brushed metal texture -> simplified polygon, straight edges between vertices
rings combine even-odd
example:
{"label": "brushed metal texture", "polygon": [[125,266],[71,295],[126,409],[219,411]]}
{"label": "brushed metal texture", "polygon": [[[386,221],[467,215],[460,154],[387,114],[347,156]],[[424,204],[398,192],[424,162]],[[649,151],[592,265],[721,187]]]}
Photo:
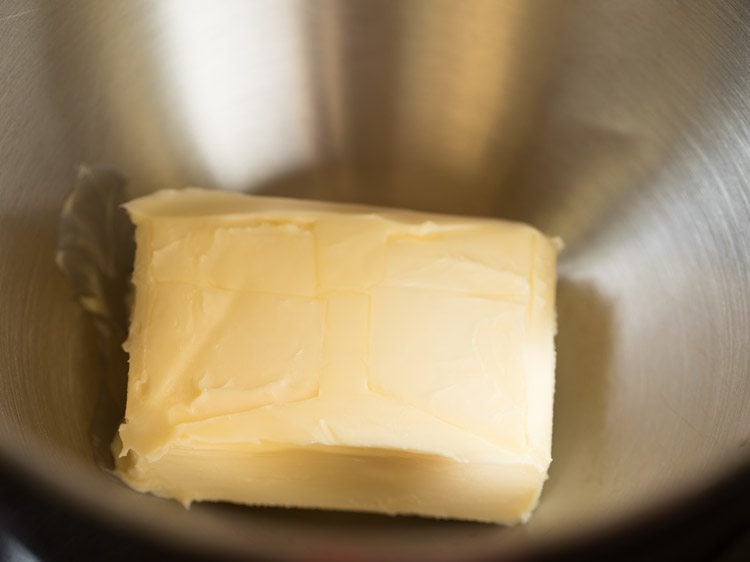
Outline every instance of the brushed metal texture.
{"label": "brushed metal texture", "polygon": [[[5,0],[0,9],[0,455],[70,503],[138,532],[212,551],[289,555],[329,552],[441,559],[518,552],[597,532],[699,491],[750,458],[750,247],[750,10],[743,0],[666,2],[644,0],[504,1],[200,1],[61,2]],[[94,333],[53,262],[58,218],[80,162],[110,165],[128,177],[133,194],[186,184],[504,217],[528,221],[568,243],[560,262],[558,364],[553,465],[540,509],[527,526],[509,529],[445,522],[201,506],[191,510],[125,489],[96,466],[91,438],[99,379]]]}

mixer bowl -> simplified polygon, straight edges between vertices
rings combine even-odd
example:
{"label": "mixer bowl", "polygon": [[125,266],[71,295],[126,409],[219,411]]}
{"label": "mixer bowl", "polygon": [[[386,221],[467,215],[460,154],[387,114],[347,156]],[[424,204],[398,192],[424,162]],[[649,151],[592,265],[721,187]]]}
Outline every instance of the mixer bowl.
{"label": "mixer bowl", "polygon": [[[56,3],[39,0],[6,0],[0,12],[0,459],[66,509],[81,511],[135,535],[205,553],[286,557],[333,551],[359,557],[444,559],[527,554],[588,540],[698,495],[750,461],[750,250],[750,9],[742,0],[681,2],[621,1],[353,1],[157,1]],[[265,193],[504,217],[528,222],[567,241],[560,261],[558,359],[552,468],[540,507],[528,525],[511,528],[418,519],[198,505],[187,511],[178,504],[130,491],[99,466],[92,436],[115,428],[92,428],[102,374],[91,325],[53,261],[58,217],[80,162],[104,163],[127,175],[132,195],[188,184]]]}

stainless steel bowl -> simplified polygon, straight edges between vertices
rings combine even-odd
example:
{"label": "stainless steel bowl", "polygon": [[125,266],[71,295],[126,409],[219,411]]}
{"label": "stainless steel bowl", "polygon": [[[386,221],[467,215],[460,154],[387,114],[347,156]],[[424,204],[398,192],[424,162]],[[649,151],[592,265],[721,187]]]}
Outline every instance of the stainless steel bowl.
{"label": "stainless steel bowl", "polygon": [[[0,456],[64,502],[128,529],[212,552],[298,554],[332,546],[356,553],[449,557],[519,552],[597,533],[706,488],[750,458],[750,186],[750,10],[743,0],[668,2],[609,0],[547,1],[225,1],[173,0],[124,2],[6,0],[0,4]],[[129,176],[133,193],[188,184],[506,217],[528,221],[568,242],[560,263],[558,366],[553,464],[540,508],[528,526],[507,529],[463,524],[204,506],[191,509],[127,490],[96,465],[90,437],[100,379],[91,328],[53,262],[57,217],[80,162],[109,164]]]}

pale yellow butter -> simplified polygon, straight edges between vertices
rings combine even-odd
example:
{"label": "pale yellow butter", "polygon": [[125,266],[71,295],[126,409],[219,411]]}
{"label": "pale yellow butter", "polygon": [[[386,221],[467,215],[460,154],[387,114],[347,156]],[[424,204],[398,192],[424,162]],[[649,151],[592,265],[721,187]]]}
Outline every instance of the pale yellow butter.
{"label": "pale yellow butter", "polygon": [[529,226],[508,222],[188,189],[162,192],[130,202],[126,207],[136,225],[135,301],[129,339],[130,369],[126,415],[115,444],[118,474],[133,488],[189,503],[197,500],[402,513],[509,523],[527,519],[538,500],[550,461],[554,377],[555,289],[557,244]]}

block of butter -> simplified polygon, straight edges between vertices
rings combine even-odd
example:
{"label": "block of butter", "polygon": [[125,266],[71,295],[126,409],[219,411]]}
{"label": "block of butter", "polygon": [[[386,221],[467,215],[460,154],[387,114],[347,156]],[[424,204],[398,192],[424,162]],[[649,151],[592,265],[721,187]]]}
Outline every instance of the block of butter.
{"label": "block of butter", "polygon": [[529,226],[498,220],[454,217],[406,211],[189,189],[157,192],[125,206],[136,226],[135,298],[127,350],[130,356],[127,410],[114,445],[118,475],[133,488],[182,501],[217,500],[249,504],[367,511],[508,523],[526,520],[537,504],[550,462],[554,376],[555,293],[557,244]]}

